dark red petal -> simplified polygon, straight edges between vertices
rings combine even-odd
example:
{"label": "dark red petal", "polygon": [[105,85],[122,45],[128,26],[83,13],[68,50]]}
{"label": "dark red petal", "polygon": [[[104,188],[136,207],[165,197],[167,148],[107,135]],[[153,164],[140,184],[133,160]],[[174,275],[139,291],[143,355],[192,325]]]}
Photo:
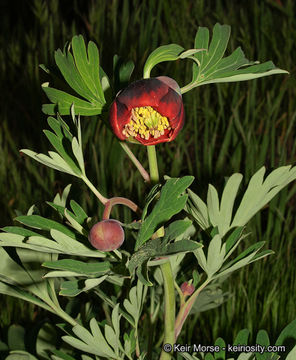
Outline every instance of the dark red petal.
{"label": "dark red petal", "polygon": [[180,110],[180,112],[176,118],[172,120],[176,125],[172,134],[169,141],[170,141],[174,140],[183,127],[185,120],[185,113],[183,105],[183,103]]}
{"label": "dark red petal", "polygon": [[130,110],[135,107],[150,106],[154,108],[158,106],[160,99],[168,92],[169,88],[165,83],[155,78],[145,79],[137,81],[131,84],[119,94],[117,98],[121,103],[126,105],[127,109]]}
{"label": "dark red petal", "polygon": [[177,121],[178,121],[177,117],[180,112],[180,110],[183,105],[182,101],[182,97],[175,91],[173,89],[169,88],[168,93],[160,99],[159,104],[156,110],[162,115],[167,117],[170,121],[170,125],[173,127],[177,127]]}
{"label": "dark red petal", "polygon": [[181,90],[177,82],[173,79],[166,76],[160,76],[156,78],[164,83],[169,87],[176,91],[180,96],[181,94]]}
{"label": "dark red petal", "polygon": [[116,99],[111,106],[110,111],[110,123],[114,133],[121,140],[126,140],[126,136],[122,134],[123,129],[125,124],[129,122],[130,114],[130,112],[125,105],[120,102]]}

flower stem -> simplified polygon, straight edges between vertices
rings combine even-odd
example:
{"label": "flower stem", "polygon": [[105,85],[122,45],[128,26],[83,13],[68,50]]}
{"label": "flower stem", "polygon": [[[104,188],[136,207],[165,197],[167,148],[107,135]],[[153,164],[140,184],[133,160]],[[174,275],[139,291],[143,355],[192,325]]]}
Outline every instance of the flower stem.
{"label": "flower stem", "polygon": [[148,160],[149,162],[150,176],[152,184],[155,184],[159,182],[159,175],[157,161],[155,146],[156,145],[150,145],[152,146],[147,146]]}
{"label": "flower stem", "polygon": [[[163,278],[164,284],[165,311],[164,324],[164,340],[163,344],[170,344],[173,346],[175,342],[175,297],[174,280],[170,260],[169,262],[169,258],[168,261],[160,266]],[[171,355],[162,349],[160,360],[166,360],[171,359]]]}
{"label": "flower stem", "polygon": [[148,173],[137,158],[135,156],[126,143],[121,141],[122,142],[119,142],[121,146],[128,156],[133,163],[137,168],[144,179],[148,184],[150,181],[150,177]]}
{"label": "flower stem", "polygon": [[[164,339],[163,344],[169,344],[173,345],[175,342],[175,298],[174,279],[171,266],[169,259],[168,261],[160,265],[160,268],[162,273],[164,285],[164,305],[165,309],[164,324]],[[147,150],[149,164],[151,183],[156,185],[159,181],[159,176],[156,153],[155,146],[153,145],[151,146],[147,146]],[[160,356],[160,360],[167,360],[171,359],[171,355],[163,350],[162,351]],[[163,227],[158,230],[160,236],[164,236],[163,235],[164,230]]]}
{"label": "flower stem", "polygon": [[181,306],[175,322],[175,339],[176,341],[182,329],[183,325],[189,314],[194,304],[197,297],[204,288],[210,283],[212,279],[208,278],[190,297],[185,303],[181,304]]}
{"label": "flower stem", "polygon": [[84,182],[93,192],[96,196],[101,202],[104,206],[108,201],[109,199],[104,197],[96,188],[90,181],[86,176],[87,175],[82,175],[81,178]]}
{"label": "flower stem", "polygon": [[133,211],[139,214],[140,215],[141,214],[141,210],[139,208],[135,203],[130,200],[126,198],[120,197],[114,197],[110,199],[106,203],[102,219],[105,220],[109,219],[111,211],[113,206],[119,204],[124,205],[128,207]]}

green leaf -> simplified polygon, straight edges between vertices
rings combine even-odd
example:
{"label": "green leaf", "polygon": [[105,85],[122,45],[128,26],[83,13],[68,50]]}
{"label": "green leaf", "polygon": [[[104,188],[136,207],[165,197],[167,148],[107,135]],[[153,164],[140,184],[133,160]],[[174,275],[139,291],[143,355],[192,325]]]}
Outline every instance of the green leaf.
{"label": "green leaf", "polygon": [[187,189],[187,191],[189,195],[189,200],[186,204],[185,209],[189,214],[193,216],[193,217],[202,229],[205,230],[209,228],[210,226],[207,205],[201,200],[199,196],[189,189]]}
{"label": "green leaf", "polygon": [[153,286],[153,283],[149,280],[148,269],[148,264],[149,258],[147,259],[143,259],[136,269],[136,275],[142,284],[148,286]]}
{"label": "green leaf", "polygon": [[57,137],[61,139],[62,138],[65,136],[63,134],[61,122],[53,117],[49,116],[47,119],[48,124],[55,133]]}
{"label": "green leaf", "polygon": [[12,247],[21,248],[47,253],[61,253],[71,255],[91,257],[99,258],[106,257],[106,254],[100,251],[92,249],[84,244],[61,232],[54,229],[50,231],[51,235],[54,240],[51,240],[43,236],[30,236],[29,238],[17,234],[7,233],[0,233],[0,245],[3,247]]}
{"label": "green leaf", "polygon": [[47,310],[47,311],[51,311],[51,308],[41,300],[38,298],[34,296],[20,287],[13,285],[13,286],[6,283],[0,279],[0,293],[8,296],[12,296],[34,304]]}
{"label": "green leaf", "polygon": [[258,242],[252,245],[237,256],[236,258],[225,265],[224,266],[222,270],[229,268],[231,266],[251,253],[255,255],[254,252],[255,250],[256,252],[258,251],[264,246],[265,242],[263,241],[259,242]]}
{"label": "green leaf", "polygon": [[48,353],[53,351],[56,347],[57,340],[58,340],[56,328],[51,324],[47,322],[46,321],[41,328],[38,333],[36,344],[36,352],[39,358],[43,359],[48,357]]}
{"label": "green leaf", "polygon": [[226,243],[226,247],[225,249],[227,255],[231,250],[232,250],[239,240],[241,240],[242,237],[241,237],[244,227],[237,227],[239,228],[235,228],[227,238]]}
{"label": "green leaf", "polygon": [[[277,340],[276,341],[275,345],[284,345],[286,350],[285,354],[286,353],[289,352],[289,360],[293,360],[294,359],[293,355],[295,355],[296,349],[295,351],[296,345],[296,320],[294,320],[284,328],[281,332]],[[282,352],[278,352],[277,354],[281,356],[282,356]]]}
{"label": "green leaf", "polygon": [[[46,203],[59,213],[62,219],[65,215],[65,207],[63,206],[58,205],[53,202],[47,201],[46,202]],[[75,216],[72,213],[73,217]],[[58,193],[57,195],[59,195]]]}
{"label": "green leaf", "polygon": [[241,330],[240,330],[235,339],[233,343],[233,345],[246,345],[248,344],[248,340],[250,335],[250,331],[247,329],[243,329]]}
{"label": "green leaf", "polygon": [[75,219],[80,225],[84,225],[83,224],[88,217],[88,216],[84,210],[82,208],[75,200],[71,200],[70,203],[70,205],[75,215]]}
{"label": "green leaf", "polygon": [[138,251],[133,254],[128,265],[128,267],[131,273],[132,274],[135,269],[140,266],[143,262],[152,257],[158,256],[163,253],[164,249],[161,238],[157,238],[149,241],[144,244]]}
{"label": "green leaf", "polygon": [[185,352],[181,352],[180,355],[181,356],[185,359],[188,360],[199,360],[199,358],[195,357],[197,356],[191,355],[190,354]]}
{"label": "green leaf", "polygon": [[78,295],[83,292],[85,292],[97,286],[103,282],[107,277],[107,275],[98,278],[83,280],[76,280],[64,281],[61,285],[61,289],[59,293],[60,295],[73,297]]}
{"label": "green leaf", "polygon": [[187,240],[180,240],[173,243],[167,245],[165,251],[165,255],[180,254],[178,253],[187,252],[192,252],[203,246],[202,244],[195,242],[197,241]]}
{"label": "green leaf", "polygon": [[95,99],[100,99],[103,103],[105,100],[104,95],[100,81],[99,71],[100,67],[99,62],[99,52],[97,47],[94,42],[90,41],[88,44],[88,51],[86,54],[86,49],[84,41],[82,35],[74,36],[72,40],[72,48],[76,66],[83,80],[90,91],[94,96]]}
{"label": "green leaf", "polygon": [[5,360],[39,360],[34,356],[25,351],[18,350],[16,351],[11,351],[9,356],[6,357]]}
{"label": "green leaf", "polygon": [[197,259],[199,266],[207,273],[208,273],[207,262],[207,260],[205,256],[204,252],[202,248],[200,248],[195,251],[194,250],[194,254]]}
{"label": "green leaf", "polygon": [[208,250],[207,259],[207,263],[206,267],[208,276],[211,277],[220,269],[223,264],[225,253],[225,245],[222,246],[222,240],[219,234],[216,234],[210,242]]}
{"label": "green leaf", "polygon": [[246,225],[248,221],[272,199],[281,190],[291,182],[296,179],[296,167],[284,166],[273,170],[264,181],[265,166],[258,170],[251,178],[247,189],[236,212],[232,221],[232,214],[239,186],[242,180],[242,175],[237,173],[232,175],[228,180],[223,191],[221,202],[220,203],[217,191],[211,184],[208,189],[207,205],[195,194],[192,191],[188,190],[190,198],[186,205],[185,210],[194,217],[198,224],[205,230],[211,225],[218,228],[219,234],[223,237],[230,230],[237,227],[242,227]]}
{"label": "green leaf", "polygon": [[225,350],[222,349],[227,347],[224,340],[220,337],[215,341],[215,346],[219,346],[220,350],[219,352],[215,352],[214,355],[215,359],[220,360],[225,360],[226,353]]}
{"label": "green leaf", "polygon": [[250,353],[240,353],[237,359],[238,360],[254,360],[254,356],[252,352],[248,352]]}
{"label": "green leaf", "polygon": [[48,83],[43,84],[42,87],[48,97],[53,104],[49,104],[43,105],[43,111],[48,114],[55,114],[57,110],[61,115],[69,115],[72,104],[74,104],[76,112],[82,115],[95,115],[100,114],[105,103],[105,99],[101,82],[101,78],[99,60],[99,53],[97,47],[93,42],[89,42],[87,50],[82,36],[73,36],[72,43],[73,56],[68,48],[63,53],[60,49],[55,52],[55,61],[66,81],[72,89],[84,99],[84,100],[60,90],[48,87]]}
{"label": "green leaf", "polygon": [[184,207],[187,200],[187,195],[182,194],[189,185],[194,181],[194,177],[190,176],[186,176],[178,179],[173,178],[169,179],[163,187],[161,191],[161,194],[159,199],[152,211],[150,215],[143,221],[141,228],[138,235],[135,248],[136,250],[146,242],[153,234],[157,227],[170,219],[174,215],[180,212]]}
{"label": "green leaf", "polygon": [[44,114],[50,115],[54,115],[58,112],[61,115],[69,115],[72,104],[74,104],[77,114],[84,116],[88,116],[97,115],[101,113],[104,106],[104,104],[100,103],[94,103],[92,104],[85,100],[83,100],[75,96],[69,94],[65,92],[48,86],[48,83],[43,83],[42,86],[43,91],[44,91],[49,99],[53,104],[42,104],[42,110]]}
{"label": "green leaf", "polygon": [[9,349],[7,345],[8,344],[6,344],[0,340],[0,352],[5,352],[3,351],[7,352]]}
{"label": "green leaf", "polygon": [[207,198],[207,202],[208,208],[209,218],[213,226],[216,226],[216,219],[220,218],[219,217],[219,200],[217,190],[210,184],[209,183]]}
{"label": "green leaf", "polygon": [[46,136],[52,145],[66,162],[73,171],[77,174],[81,173],[80,169],[70,156],[68,154],[64,147],[63,142],[63,138],[60,138],[52,133],[51,131],[47,130],[43,130]]}
{"label": "green leaf", "polygon": [[[260,330],[257,335],[256,340],[256,344],[258,344],[266,347],[264,348],[267,348],[270,344],[270,342],[268,334],[265,330]],[[258,352],[256,352],[256,360],[268,360],[270,357],[270,353],[265,352],[262,354],[261,354]]]}
{"label": "green leaf", "polygon": [[263,180],[265,172],[265,167],[263,167],[256,172],[251,178],[247,189],[242,199],[239,207],[231,224],[231,228],[239,226],[243,226],[262,208],[281,190],[292,181],[296,179],[296,167],[284,166],[274,170]]}
{"label": "green leaf", "polygon": [[271,60],[262,64],[258,64],[258,62],[253,62],[246,59],[244,54],[240,47],[235,50],[231,55],[223,58],[223,56],[226,50],[230,35],[230,26],[217,23],[214,27],[211,42],[209,42],[209,30],[204,27],[199,27],[196,35],[194,47],[197,49],[206,49],[206,51],[202,51],[194,54],[192,56],[195,60],[193,67],[193,73],[192,82],[181,89],[182,93],[186,92],[198,86],[213,83],[229,82],[238,81],[243,81],[276,74],[283,74],[289,72],[275,67]]}
{"label": "green leaf", "polygon": [[216,308],[221,305],[229,299],[230,295],[228,292],[224,293],[221,289],[219,284],[211,284],[201,291],[193,305],[192,313],[198,313],[210,310]]}
{"label": "green leaf", "polygon": [[115,92],[116,93],[125,87],[126,87],[130,79],[130,78],[135,66],[133,62],[131,61],[126,62],[128,63],[124,63],[122,59],[117,55],[114,55],[113,60],[114,86],[113,84]]}
{"label": "green leaf", "polygon": [[53,201],[53,203],[62,207],[64,207],[66,206],[66,202],[71,188],[71,183],[64,188],[64,189],[62,194],[57,193]]}
{"label": "green leaf", "polygon": [[154,50],[149,56],[145,63],[144,68],[144,78],[148,78],[153,67],[158,64],[162,62],[169,61],[174,61],[178,59],[181,52],[184,51],[184,48],[176,44],[169,44],[171,45],[167,45],[161,46]]}
{"label": "green leaf", "polygon": [[138,279],[137,285],[131,288],[128,299],[124,299],[123,305],[127,312],[131,315],[134,320],[134,322],[133,326],[136,327],[138,322],[140,318],[143,302],[145,298],[147,291],[147,287],[144,287],[142,283]]}
{"label": "green leaf", "polygon": [[228,232],[232,218],[232,214],[235,200],[239,187],[243,177],[241,174],[237,173],[231,176],[228,180],[223,191],[220,205],[219,214],[219,222],[212,225],[216,226],[217,224],[219,231],[219,235],[224,236]]}
{"label": "green leaf", "polygon": [[294,360],[296,357],[296,344],[293,348],[288,354],[286,358],[286,360]]}
{"label": "green leaf", "polygon": [[78,176],[69,166],[58,154],[53,152],[48,153],[52,156],[48,156],[44,154],[37,153],[31,150],[27,149],[21,149],[20,151],[28,156],[41,163],[44,165],[59,171],[67,173],[74,176]]}
{"label": "green leaf", "polygon": [[75,233],[73,233],[70,229],[59,223],[53,220],[48,219],[38,215],[30,215],[28,216],[19,216],[15,218],[15,220],[25,225],[36,229],[45,230],[49,231],[53,229],[57,230],[70,237],[75,240]]}
{"label": "green leaf", "polygon": [[[63,120],[58,114],[57,119],[50,117],[48,119],[48,123],[55,133],[48,130],[44,130],[44,133],[52,145],[58,152],[48,151],[49,156],[43,154],[39,154],[33,151],[26,149],[20,150],[25,154],[45,165],[60,171],[65,172],[74,176],[80,177],[85,174],[84,160],[82,147],[81,132],[80,119],[75,118],[74,106],[71,104],[71,115],[76,129],[77,137],[73,136],[68,125]],[[66,191],[65,195],[67,195]]]}
{"label": "green leaf", "polygon": [[111,315],[113,328],[115,332],[115,333],[119,339],[120,329],[120,321],[121,315],[119,313],[119,304],[117,304],[114,308],[112,312],[112,317]]}
{"label": "green leaf", "polygon": [[76,260],[70,259],[63,259],[61,260],[46,262],[41,265],[43,266],[52,269],[62,270],[69,271],[76,273],[82,274],[93,277],[96,277],[105,273],[109,270],[111,265],[108,261],[100,262],[102,263],[96,262],[84,262]]}
{"label": "green leaf", "polygon": [[76,230],[79,233],[85,236],[89,235],[88,234],[88,230],[87,232],[74,218],[75,217],[68,209],[64,209],[64,213],[63,214],[68,221],[72,228]]}
{"label": "green leaf", "polygon": [[207,202],[208,208],[209,218],[211,223],[214,227],[218,225],[219,234],[223,237],[227,233],[230,228],[231,218],[232,220],[232,214],[234,203],[237,193],[240,184],[243,178],[241,174],[233,174],[228,180],[224,189],[221,200],[220,205],[217,190],[211,185],[209,185]]}
{"label": "green leaf", "polygon": [[7,333],[8,341],[8,345],[10,350],[25,350],[25,344],[24,340],[25,334],[25,330],[22,326],[18,325],[11,325],[8,330],[8,335]]}
{"label": "green leaf", "polygon": [[112,347],[117,356],[118,356],[119,350],[119,341],[118,337],[112,327],[107,324],[105,326],[105,337],[107,341]]}
{"label": "green leaf", "polygon": [[84,244],[74,239],[63,232],[54,229],[50,231],[50,233],[53,239],[59,244],[61,249],[62,249],[62,252],[75,255],[82,256],[101,257],[105,257],[106,255],[105,253],[100,251],[91,249]]}
{"label": "green leaf", "polygon": [[156,238],[146,242],[138,251],[133,254],[130,260],[128,267],[131,274],[137,269],[137,276],[141,279],[142,283],[148,286],[152,285],[148,278],[147,269],[147,265],[148,261],[152,258],[177,254],[198,250],[202,245],[194,241],[188,240],[180,240],[173,243],[168,244],[161,238]]}
{"label": "green leaf", "polygon": [[72,144],[72,150],[75,157],[79,165],[79,171],[81,170],[82,173],[85,174],[84,160],[83,155],[82,148],[78,141],[76,137],[73,137]]}
{"label": "green leaf", "polygon": [[73,327],[73,333],[80,339],[70,336],[63,336],[62,338],[65,342],[78,349],[84,352],[89,353],[110,359],[117,359],[116,355],[106,341],[96,321],[93,317],[90,322],[91,333],[85,328],[78,324]]}
{"label": "green leaf", "polygon": [[219,273],[213,277],[215,278],[215,279],[230,273],[238,269],[262,258],[274,252],[266,251],[265,251],[259,254],[257,254],[258,252],[264,244],[264,242],[259,242],[255,244],[254,244],[244,251],[236,258],[225,265],[223,267]]}
{"label": "green leaf", "polygon": [[[52,311],[41,299],[45,301],[49,301],[48,286],[48,281],[43,279],[44,271],[40,267],[41,262],[51,259],[51,255],[49,254],[35,253],[21,249],[16,249],[16,252],[11,252],[10,255],[0,246],[0,254],[1,258],[0,267],[0,291],[1,293],[17,297],[29,301],[46,309]],[[35,296],[39,297],[40,299],[36,298]]]}
{"label": "green leaf", "polygon": [[10,233],[20,235],[24,237],[37,236],[39,236],[39,234],[37,233],[22,227],[14,226],[8,226],[1,229],[2,230],[6,232],[6,233]]}
{"label": "green leaf", "polygon": [[192,221],[188,220],[177,220],[170,224],[165,230],[165,235],[163,239],[163,241],[167,243],[175,239],[185,233],[188,228],[192,225]]}
{"label": "green leaf", "polygon": [[52,356],[52,359],[55,360],[74,360],[76,359],[71,356],[62,352],[62,351],[54,349],[54,350],[51,351],[57,356]]}
{"label": "green leaf", "polygon": [[115,357],[116,359],[116,353],[115,355],[111,348],[107,343],[104,337],[103,336],[98,324],[95,318],[92,318],[90,322],[90,328],[95,341],[99,342],[104,352],[111,357]]}
{"label": "green leaf", "polygon": [[210,353],[206,353],[205,358],[205,360],[215,360],[213,355]]}
{"label": "green leaf", "polygon": [[146,216],[147,216],[148,208],[152,201],[159,196],[160,192],[161,186],[160,184],[155,184],[151,189],[145,199],[145,205],[143,209],[141,221],[145,220]]}

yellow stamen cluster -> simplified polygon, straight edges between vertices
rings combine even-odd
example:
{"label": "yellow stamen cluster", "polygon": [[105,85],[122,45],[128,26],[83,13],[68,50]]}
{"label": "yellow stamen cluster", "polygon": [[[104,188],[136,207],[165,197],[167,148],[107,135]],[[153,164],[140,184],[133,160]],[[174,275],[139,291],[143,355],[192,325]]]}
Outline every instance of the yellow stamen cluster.
{"label": "yellow stamen cluster", "polygon": [[150,136],[157,138],[164,134],[165,129],[171,130],[168,119],[160,114],[150,106],[146,106],[144,107],[137,107],[132,109],[131,115],[129,123],[124,126],[123,133],[126,137],[135,137],[139,135],[142,138],[148,140]]}

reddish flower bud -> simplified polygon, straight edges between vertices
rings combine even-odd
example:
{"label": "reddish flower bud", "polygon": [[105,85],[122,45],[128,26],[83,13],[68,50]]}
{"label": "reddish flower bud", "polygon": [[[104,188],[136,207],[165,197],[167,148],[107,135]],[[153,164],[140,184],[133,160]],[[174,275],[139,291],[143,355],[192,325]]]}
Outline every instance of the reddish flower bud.
{"label": "reddish flower bud", "polygon": [[95,224],[90,230],[88,238],[93,247],[101,251],[112,251],[117,249],[121,246],[124,241],[124,231],[122,227],[118,221],[114,220],[104,220]]}
{"label": "reddish flower bud", "polygon": [[144,145],[154,145],[158,143],[173,141],[183,126],[185,116],[181,92],[179,86],[173,79],[161,75],[160,77],[140,80],[131,84],[117,95],[110,109],[110,120],[111,126],[115,134],[120,140],[135,139]]}
{"label": "reddish flower bud", "polygon": [[180,288],[182,292],[184,295],[185,296],[189,296],[194,292],[195,288],[193,284],[189,284],[188,282],[184,282],[181,286]]}

